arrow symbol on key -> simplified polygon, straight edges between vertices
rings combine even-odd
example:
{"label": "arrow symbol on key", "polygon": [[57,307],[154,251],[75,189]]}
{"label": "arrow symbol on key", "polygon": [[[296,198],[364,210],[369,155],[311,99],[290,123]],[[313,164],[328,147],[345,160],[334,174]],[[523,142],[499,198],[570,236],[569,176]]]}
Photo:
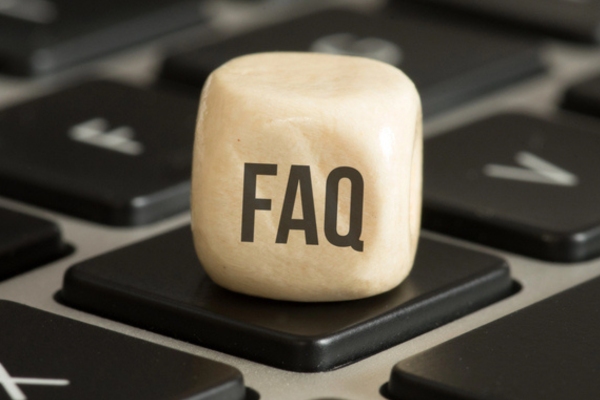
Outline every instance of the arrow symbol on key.
{"label": "arrow symbol on key", "polygon": [[73,140],[113,151],[119,152],[133,156],[141,155],[144,151],[144,147],[140,142],[133,140],[134,133],[133,129],[127,126],[123,126],[109,131],[108,129],[109,125],[108,121],[102,118],[95,118],[79,124],[72,127],[69,132],[69,137]]}
{"label": "arrow symbol on key", "polygon": [[515,155],[515,160],[522,168],[517,167],[493,164],[488,164],[484,167],[483,172],[488,177],[521,181],[528,182],[561,186],[576,186],[580,182],[577,176],[529,152],[520,152]]}

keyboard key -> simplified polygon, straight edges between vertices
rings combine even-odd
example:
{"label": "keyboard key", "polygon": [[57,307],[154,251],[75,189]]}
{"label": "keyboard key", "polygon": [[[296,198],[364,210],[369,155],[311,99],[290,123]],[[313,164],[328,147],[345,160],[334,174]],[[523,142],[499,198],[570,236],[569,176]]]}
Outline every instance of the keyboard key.
{"label": "keyboard key", "polygon": [[66,273],[60,299],[69,305],[150,330],[283,369],[298,371],[321,371],[333,369],[359,360],[439,326],[511,294],[512,284],[508,267],[502,259],[425,239],[421,241],[415,266],[409,278],[397,288],[378,296],[356,301],[324,303],[300,303],[270,300],[242,295],[218,287],[205,274],[194,251],[191,232],[188,226],[132,246],[94,258],[74,266]]}
{"label": "keyboard key", "polygon": [[596,42],[600,40],[598,32],[600,25],[600,2],[593,0],[467,0],[417,0],[421,2],[425,2],[448,6],[505,21],[518,25],[539,30],[548,33],[575,40]]}
{"label": "keyboard key", "polygon": [[201,0],[111,0],[97,1],[47,0],[0,0],[0,71],[22,75],[40,74],[59,70],[85,60],[201,22],[207,18],[200,12]]}
{"label": "keyboard key", "polygon": [[196,103],[184,98],[130,87],[115,83],[99,81],[85,84],[0,112],[0,194],[105,224],[116,225],[137,225],[152,222],[189,208],[189,185],[194,129],[197,107]]}
{"label": "keyboard key", "polygon": [[16,400],[33,399],[95,400],[114,399],[130,400],[165,399],[240,400],[245,398],[245,389],[241,373],[233,367],[203,358],[164,347],[11,302],[0,301],[0,318],[2,325],[0,332],[0,399]]}
{"label": "keyboard key", "polygon": [[425,114],[431,114],[440,111],[477,96],[486,91],[543,70],[536,43],[485,30],[481,31],[455,23],[448,23],[423,15],[398,12],[392,16],[369,16],[350,12],[333,10],[311,15],[243,35],[167,59],[162,72],[163,81],[193,88],[199,91],[210,72],[232,58],[248,53],[272,51],[312,51],[370,57],[400,67],[415,83],[421,94]]}
{"label": "keyboard key", "polygon": [[53,222],[6,209],[0,207],[0,280],[22,273],[42,264],[52,261],[68,253],[69,249],[62,241],[59,227]]}
{"label": "keyboard key", "polygon": [[562,107],[568,110],[591,115],[591,116],[600,117],[600,76],[595,76],[571,87],[566,91],[563,100]]}
{"label": "keyboard key", "polygon": [[593,121],[581,120],[560,123],[528,116],[507,114],[490,118],[425,141],[424,196],[423,227],[549,261],[570,262],[585,260],[600,255],[600,174],[600,160],[597,155],[600,139]]}
{"label": "keyboard key", "polygon": [[600,279],[595,279],[463,335],[398,363],[393,369],[389,383],[388,390],[395,399],[423,400],[427,399],[454,400],[504,399],[508,400],[529,399],[560,400],[564,399],[597,400],[600,390],[597,367],[600,363],[600,310],[597,306],[600,301]]}

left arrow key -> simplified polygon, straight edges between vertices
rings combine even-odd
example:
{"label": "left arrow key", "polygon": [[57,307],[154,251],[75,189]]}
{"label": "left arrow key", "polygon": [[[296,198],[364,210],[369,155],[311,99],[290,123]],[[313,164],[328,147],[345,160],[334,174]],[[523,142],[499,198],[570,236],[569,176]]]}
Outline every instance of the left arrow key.
{"label": "left arrow key", "polygon": [[189,207],[189,186],[194,128],[197,109],[194,101],[169,94],[127,86],[109,81],[96,81],[83,84],[0,112],[0,130],[2,134],[0,150],[0,194],[103,224],[119,226],[141,225],[157,221],[183,211]]}

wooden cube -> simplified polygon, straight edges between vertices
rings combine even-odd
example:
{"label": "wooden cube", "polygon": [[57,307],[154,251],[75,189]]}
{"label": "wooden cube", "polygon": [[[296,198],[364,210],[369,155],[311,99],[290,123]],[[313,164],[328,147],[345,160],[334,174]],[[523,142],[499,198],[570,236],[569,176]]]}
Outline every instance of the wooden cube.
{"label": "wooden cube", "polygon": [[309,53],[263,53],[236,58],[213,72],[203,89],[195,139],[192,186],[192,226],[196,251],[205,270],[216,283],[233,291],[274,299],[300,301],[334,301],[356,299],[380,294],[398,285],[408,274],[412,266],[419,236],[422,186],[422,128],[420,99],[413,84],[399,69],[367,58]]}

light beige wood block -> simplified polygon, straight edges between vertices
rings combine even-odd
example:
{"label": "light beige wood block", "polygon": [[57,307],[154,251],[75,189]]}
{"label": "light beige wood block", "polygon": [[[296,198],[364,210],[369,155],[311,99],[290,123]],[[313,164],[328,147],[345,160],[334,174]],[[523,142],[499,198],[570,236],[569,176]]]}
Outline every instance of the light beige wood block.
{"label": "light beige wood block", "polygon": [[422,129],[420,100],[413,83],[399,70],[386,64],[364,58],[310,53],[264,53],[235,58],[212,73],[203,89],[195,139],[192,186],[192,226],[196,251],[207,273],[217,284],[234,291],[267,298],[298,301],[334,301],[356,299],[375,295],[392,289],[408,275],[413,263],[420,228],[422,173]]}

